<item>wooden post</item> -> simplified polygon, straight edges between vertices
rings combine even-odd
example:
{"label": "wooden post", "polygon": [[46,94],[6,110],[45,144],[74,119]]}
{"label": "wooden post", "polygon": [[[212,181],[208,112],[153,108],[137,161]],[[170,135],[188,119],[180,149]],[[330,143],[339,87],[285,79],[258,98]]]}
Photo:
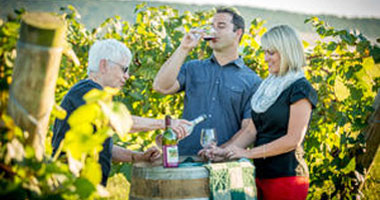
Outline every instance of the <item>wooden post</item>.
{"label": "wooden post", "polygon": [[[380,144],[380,91],[379,91],[376,97],[374,102],[373,107],[375,111],[374,112],[369,119],[369,124],[365,130],[364,129],[365,139],[365,144],[366,144],[364,153],[359,155],[356,160],[359,165],[365,169],[365,176],[368,174],[372,166],[373,166],[374,160]],[[364,181],[361,183],[360,188],[362,188],[365,182],[365,178]]]}
{"label": "wooden post", "polygon": [[50,113],[54,103],[54,95],[57,77],[58,75],[60,62],[65,40],[66,25],[63,18],[49,13],[26,13],[22,18],[20,33],[20,37],[17,44],[17,56],[12,77],[12,82],[9,95],[8,114],[12,117],[16,124],[29,133],[27,141],[35,150],[37,160],[42,160],[45,150],[45,140]]}

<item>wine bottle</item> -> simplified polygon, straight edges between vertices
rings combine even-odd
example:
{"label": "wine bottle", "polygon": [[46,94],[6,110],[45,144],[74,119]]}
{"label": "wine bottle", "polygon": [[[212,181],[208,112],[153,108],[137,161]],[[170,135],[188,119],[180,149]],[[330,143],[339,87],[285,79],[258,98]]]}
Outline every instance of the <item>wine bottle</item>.
{"label": "wine bottle", "polygon": [[190,135],[192,132],[195,126],[206,119],[207,119],[207,115],[205,114],[203,114],[193,120],[189,122],[192,124],[190,126],[189,124],[186,128],[186,133],[187,133],[186,137]]}
{"label": "wine bottle", "polygon": [[171,127],[171,121],[170,116],[165,116],[165,121],[166,129],[163,135],[162,141],[163,159],[163,165],[165,168],[169,168],[178,167],[179,161],[179,156],[177,142],[177,136],[173,131]]}

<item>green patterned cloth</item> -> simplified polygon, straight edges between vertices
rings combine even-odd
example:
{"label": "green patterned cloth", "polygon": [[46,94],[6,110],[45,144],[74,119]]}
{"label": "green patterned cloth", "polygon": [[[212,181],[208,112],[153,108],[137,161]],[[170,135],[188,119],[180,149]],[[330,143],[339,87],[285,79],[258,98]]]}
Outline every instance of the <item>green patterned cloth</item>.
{"label": "green patterned cloth", "polygon": [[203,165],[209,170],[210,199],[219,200],[256,200],[257,196],[255,180],[255,175],[254,177],[255,170],[254,166],[248,161],[238,162],[234,161],[236,162],[219,163]]}

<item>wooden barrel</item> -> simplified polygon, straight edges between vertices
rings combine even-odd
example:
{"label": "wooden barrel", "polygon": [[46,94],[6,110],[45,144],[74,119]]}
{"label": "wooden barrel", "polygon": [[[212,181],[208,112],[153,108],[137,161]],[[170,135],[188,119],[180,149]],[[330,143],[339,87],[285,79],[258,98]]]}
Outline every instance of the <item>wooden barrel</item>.
{"label": "wooden barrel", "polygon": [[163,168],[162,166],[152,167],[148,166],[145,164],[135,164],[132,169],[132,175],[130,195],[131,200],[165,199],[175,199],[208,200],[210,192],[209,187],[209,179],[208,181],[209,173],[208,171],[204,166],[172,168]]}

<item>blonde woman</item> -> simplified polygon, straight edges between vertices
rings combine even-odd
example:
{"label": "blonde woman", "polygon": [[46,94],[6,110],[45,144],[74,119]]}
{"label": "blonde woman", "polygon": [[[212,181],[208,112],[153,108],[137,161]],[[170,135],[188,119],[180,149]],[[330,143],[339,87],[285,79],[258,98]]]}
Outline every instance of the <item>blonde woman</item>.
{"label": "blonde woman", "polygon": [[[245,132],[232,139],[226,147],[222,148],[217,147],[205,153],[212,159],[217,160],[222,158],[226,159],[247,158],[254,159],[254,164],[256,168],[256,180],[259,199],[306,199],[309,185],[307,166],[303,158],[303,141],[311,118],[312,110],[316,106],[317,100],[317,94],[310,84],[306,79],[302,68],[305,64],[304,52],[301,41],[294,30],[290,27],[286,25],[272,27],[261,39],[262,47],[265,51],[265,60],[268,65],[268,69],[270,74],[261,84],[251,99],[251,113],[254,124],[251,132]],[[245,148],[253,143],[255,148],[249,149]]]}

